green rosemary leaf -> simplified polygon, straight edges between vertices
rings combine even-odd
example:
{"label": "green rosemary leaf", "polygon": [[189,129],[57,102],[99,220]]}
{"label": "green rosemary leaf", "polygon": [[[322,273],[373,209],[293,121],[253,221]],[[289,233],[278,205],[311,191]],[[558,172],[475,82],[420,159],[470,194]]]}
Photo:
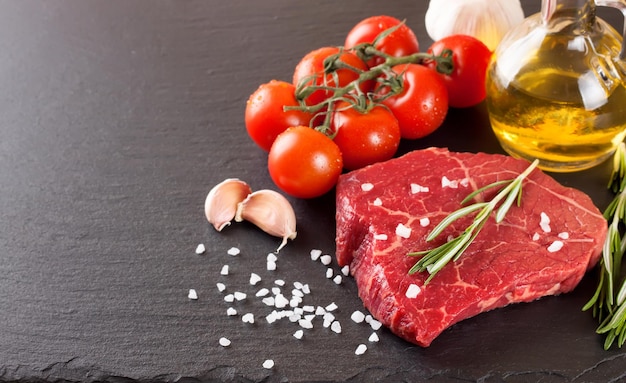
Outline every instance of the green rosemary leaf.
{"label": "green rosemary leaf", "polygon": [[480,188],[469,194],[461,201],[461,205],[463,205],[467,203],[476,196],[481,193],[485,191],[502,185],[507,184],[512,182],[512,180],[500,180],[502,181],[497,181]]}
{"label": "green rosemary leaf", "polygon": [[513,186],[507,197],[500,207],[497,211],[496,216],[496,222],[501,222],[504,218],[514,201],[519,201],[519,195],[521,192],[521,182],[515,182],[510,184]]}
{"label": "green rosemary leaf", "polygon": [[446,228],[455,221],[466,216],[471,213],[486,206],[488,204],[486,203],[478,203],[461,208],[453,212],[442,220],[431,232],[425,240],[430,241],[437,237]]}

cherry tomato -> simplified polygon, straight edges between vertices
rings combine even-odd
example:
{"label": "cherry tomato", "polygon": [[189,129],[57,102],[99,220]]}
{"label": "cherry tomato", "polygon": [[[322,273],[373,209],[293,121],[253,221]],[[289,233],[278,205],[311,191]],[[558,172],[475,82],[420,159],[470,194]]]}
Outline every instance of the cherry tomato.
{"label": "cherry tomato", "polygon": [[[446,88],[442,79],[437,73],[426,67],[418,64],[403,64],[392,68],[393,72],[403,77],[403,88],[401,92],[382,101],[383,105],[387,106],[398,120],[402,138],[415,139],[423,137],[432,133],[444,122],[448,109],[448,97]],[[389,92],[388,88],[382,88],[381,93]]]}
{"label": "cherry tomato", "polygon": [[273,142],[279,134],[291,126],[308,125],[312,117],[312,115],[303,111],[295,110],[284,111],[284,106],[299,106],[295,96],[295,87],[291,84],[284,81],[273,80],[268,83],[263,84],[252,94],[247,102],[245,112],[245,123],[248,134],[257,145],[266,151],[269,151]]}
{"label": "cherry tomato", "polygon": [[[372,43],[379,34],[384,31],[401,23],[401,21],[393,17],[384,15],[368,17],[356,24],[346,37],[344,47],[351,48],[361,43]],[[405,23],[396,30],[377,43],[375,48],[389,55],[396,57],[404,56],[419,52],[419,44],[416,35]],[[372,67],[383,62],[385,60],[380,57],[375,57],[368,61],[368,65]]]}
{"label": "cherry tomato", "polygon": [[385,161],[393,157],[396,152],[400,142],[400,128],[396,117],[386,108],[382,106],[374,107],[366,113],[362,113],[345,102],[339,102],[332,118],[331,127],[336,134],[333,140],[338,145],[343,157],[344,168],[351,170],[357,169],[378,162]]}
{"label": "cherry tomato", "polygon": [[[329,73],[324,76],[324,62],[327,57],[341,53],[339,47],[323,47],[306,54],[296,66],[293,77],[293,85],[297,87],[301,81],[305,81],[306,77],[311,79],[305,84],[320,86],[324,85],[332,87],[344,87],[359,77],[359,73],[349,68],[342,68],[335,71],[334,75]],[[368,70],[367,66],[356,54],[346,51],[340,54],[339,59],[341,62],[359,70],[364,71]],[[305,101],[307,105],[317,105],[332,95],[332,92],[319,89],[306,97]],[[360,83],[359,89],[364,92],[369,92],[373,86],[372,81]]]}
{"label": "cherry tomato", "polygon": [[330,191],[335,185],[342,171],[343,165],[342,156],[338,147],[331,138],[316,130],[306,126],[290,127],[279,135],[270,149],[268,160],[268,167],[271,178],[278,187],[286,193],[298,198],[312,198],[320,196]]}
{"label": "cherry tomato", "polygon": [[[486,96],[486,87],[485,82],[487,69],[492,53],[486,45],[476,38],[466,35],[451,35],[435,42],[428,50],[428,53],[439,55],[446,48],[452,50],[453,54],[454,71],[449,75],[440,74],[444,81],[448,90],[449,100],[449,106],[457,108],[462,108],[475,105],[483,101]],[[427,65],[434,69],[436,65],[433,61],[427,64]]]}

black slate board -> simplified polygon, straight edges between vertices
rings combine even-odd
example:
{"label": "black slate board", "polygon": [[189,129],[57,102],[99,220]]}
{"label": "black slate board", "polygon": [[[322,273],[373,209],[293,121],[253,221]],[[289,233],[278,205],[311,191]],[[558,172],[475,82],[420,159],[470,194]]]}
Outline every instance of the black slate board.
{"label": "black slate board", "polygon": [[[349,28],[364,17],[383,13],[406,19],[426,49],[430,42],[422,24],[427,1],[344,2],[244,1],[26,1],[3,1],[0,17],[0,276],[0,381],[131,381],[300,382],[311,381],[564,382],[621,381],[626,371],[624,350],[604,351],[593,317],[580,311],[595,286],[594,276],[586,277],[574,293],[496,310],[459,323],[440,336],[428,350],[413,346],[380,329],[378,343],[369,343],[371,327],[350,321],[352,311],[363,310],[353,279],[345,278],[340,286],[326,278],[326,266],[309,258],[311,248],[334,254],[334,198],[331,194],[315,200],[291,200],[298,216],[298,238],[280,252],[277,271],[266,271],[265,256],[279,245],[277,240],[242,222],[218,233],[205,222],[203,200],[211,187],[229,176],[244,179],[255,189],[274,188],[266,169],[266,155],[247,138],[242,120],[245,101],[257,86],[274,78],[289,80],[294,66],[303,54],[322,45],[340,45]],[[299,327],[285,319],[270,325],[263,318],[270,311],[252,294],[260,287],[272,287],[276,278],[285,280],[287,294],[295,281],[308,283],[312,291],[304,303],[316,306],[338,305],[335,315],[342,325],[341,335],[323,327],[319,318],[301,341],[291,336]],[[448,146],[451,150],[502,152],[490,131],[484,105],[451,112],[443,128],[424,140],[403,143],[399,153],[430,146]],[[605,187],[610,165],[571,175],[555,175],[562,183],[587,191],[602,209],[611,198]],[[246,290],[248,299],[233,304],[240,316],[226,316],[225,293]],[[539,1],[523,1],[527,14],[539,11]],[[247,283],[251,271],[264,279],[254,288]],[[256,313],[255,324],[242,323],[241,313]],[[232,340],[230,348],[217,345],[222,335]],[[360,343],[369,345],[363,356],[353,354]],[[197,289],[199,300],[187,299],[189,288]],[[200,256],[193,251],[200,242],[208,249]],[[238,257],[226,254],[232,246],[242,250]],[[275,360],[272,370],[262,368],[265,359]],[[219,275],[224,264],[230,265],[230,276]],[[620,13],[605,13],[619,25]],[[218,292],[217,282],[226,283],[227,292]]]}

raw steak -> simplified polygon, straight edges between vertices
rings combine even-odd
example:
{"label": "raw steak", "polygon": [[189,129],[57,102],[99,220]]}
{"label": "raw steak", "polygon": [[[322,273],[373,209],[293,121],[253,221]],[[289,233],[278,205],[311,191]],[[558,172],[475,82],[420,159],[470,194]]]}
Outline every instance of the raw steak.
{"label": "raw steak", "polygon": [[[599,259],[607,228],[607,222],[588,196],[580,191],[563,186],[536,168],[524,181],[522,207],[513,206],[499,225],[491,216],[475,240],[457,262],[448,264],[425,286],[426,273],[407,274],[418,258],[406,256],[408,252],[431,249],[441,244],[451,235],[456,236],[467,227],[473,216],[457,221],[433,241],[426,243],[425,238],[439,221],[453,211],[461,207],[460,202],[471,192],[494,181],[513,179],[528,167],[528,162],[501,155],[461,153],[452,153],[445,149],[431,148],[410,153],[401,157],[342,175],[337,186],[337,220],[336,253],[340,266],[349,265],[358,287],[360,297],[371,314],[399,336],[426,348],[443,331],[453,324],[482,312],[517,302],[528,302],[544,296],[569,292],[577,285],[583,276]],[[490,200],[495,190],[479,196],[485,200]]]}

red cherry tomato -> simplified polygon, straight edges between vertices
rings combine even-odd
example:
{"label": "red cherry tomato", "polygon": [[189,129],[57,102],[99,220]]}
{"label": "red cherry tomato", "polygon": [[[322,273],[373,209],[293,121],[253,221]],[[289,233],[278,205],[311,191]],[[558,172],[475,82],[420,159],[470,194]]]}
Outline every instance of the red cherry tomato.
{"label": "red cherry tomato", "polygon": [[381,106],[376,106],[366,113],[362,113],[354,108],[349,107],[349,103],[341,102],[337,104],[337,109],[333,114],[331,128],[335,133],[334,142],[338,145],[343,157],[344,169],[353,170],[378,162],[386,161],[394,156],[400,143],[400,128],[396,117],[387,109]]}
{"label": "red cherry tomato", "polygon": [[[473,106],[483,101],[486,96],[486,87],[485,83],[487,68],[491,58],[492,53],[486,45],[479,40],[473,37],[465,35],[451,35],[435,42],[428,50],[428,53],[439,55],[446,48],[452,50],[453,54],[454,71],[449,75],[440,74],[444,81],[448,90],[449,100],[449,106],[457,108],[461,108]],[[434,69],[436,65],[434,62],[430,62],[426,65]]]}
{"label": "red cherry tomato", "polygon": [[338,147],[331,138],[316,130],[306,126],[299,126],[287,129],[277,137],[269,152],[268,167],[271,178],[278,187],[286,193],[298,198],[312,198],[320,196],[330,191],[335,185],[343,169],[343,163],[341,153]]}
{"label": "red cherry tomato", "polygon": [[278,135],[289,127],[303,125],[309,125],[312,115],[303,111],[293,110],[285,111],[283,106],[299,106],[295,96],[295,88],[292,84],[282,81],[273,80],[268,83],[262,85],[252,94],[247,102],[245,112],[245,123],[248,134],[256,144],[264,150],[269,151],[272,144]]}
{"label": "red cherry tomato", "polygon": [[[356,24],[346,37],[344,47],[351,48],[361,43],[372,43],[379,34],[384,31],[401,23],[401,21],[393,17],[384,15],[368,17]],[[396,30],[377,43],[375,48],[389,55],[396,57],[405,56],[419,52],[419,44],[416,35],[405,23]],[[380,57],[376,57],[367,62],[370,67],[383,63],[384,59]]]}
{"label": "red cherry tomato", "polygon": [[[334,75],[329,73],[324,76],[324,62],[327,57],[341,53],[339,47],[324,47],[307,53],[296,66],[293,77],[293,85],[297,87],[301,81],[306,81],[307,85],[338,87],[344,87],[359,77],[359,73],[349,68],[342,68],[335,71]],[[368,70],[367,65],[357,56],[353,53],[344,50],[339,56],[340,61],[360,71],[364,71]],[[307,105],[317,105],[332,95],[332,92],[319,89],[315,91],[304,99]],[[373,86],[373,82],[365,82],[359,85],[359,89],[364,92],[369,92]]]}
{"label": "red cherry tomato", "polygon": [[[427,67],[417,64],[403,64],[392,68],[393,72],[403,77],[403,90],[398,94],[385,99],[382,103],[392,112],[399,122],[402,138],[411,139],[417,139],[428,135],[435,131],[443,122],[448,110],[448,96],[444,82],[438,74]],[[382,87],[381,93],[389,92],[388,88]]]}

